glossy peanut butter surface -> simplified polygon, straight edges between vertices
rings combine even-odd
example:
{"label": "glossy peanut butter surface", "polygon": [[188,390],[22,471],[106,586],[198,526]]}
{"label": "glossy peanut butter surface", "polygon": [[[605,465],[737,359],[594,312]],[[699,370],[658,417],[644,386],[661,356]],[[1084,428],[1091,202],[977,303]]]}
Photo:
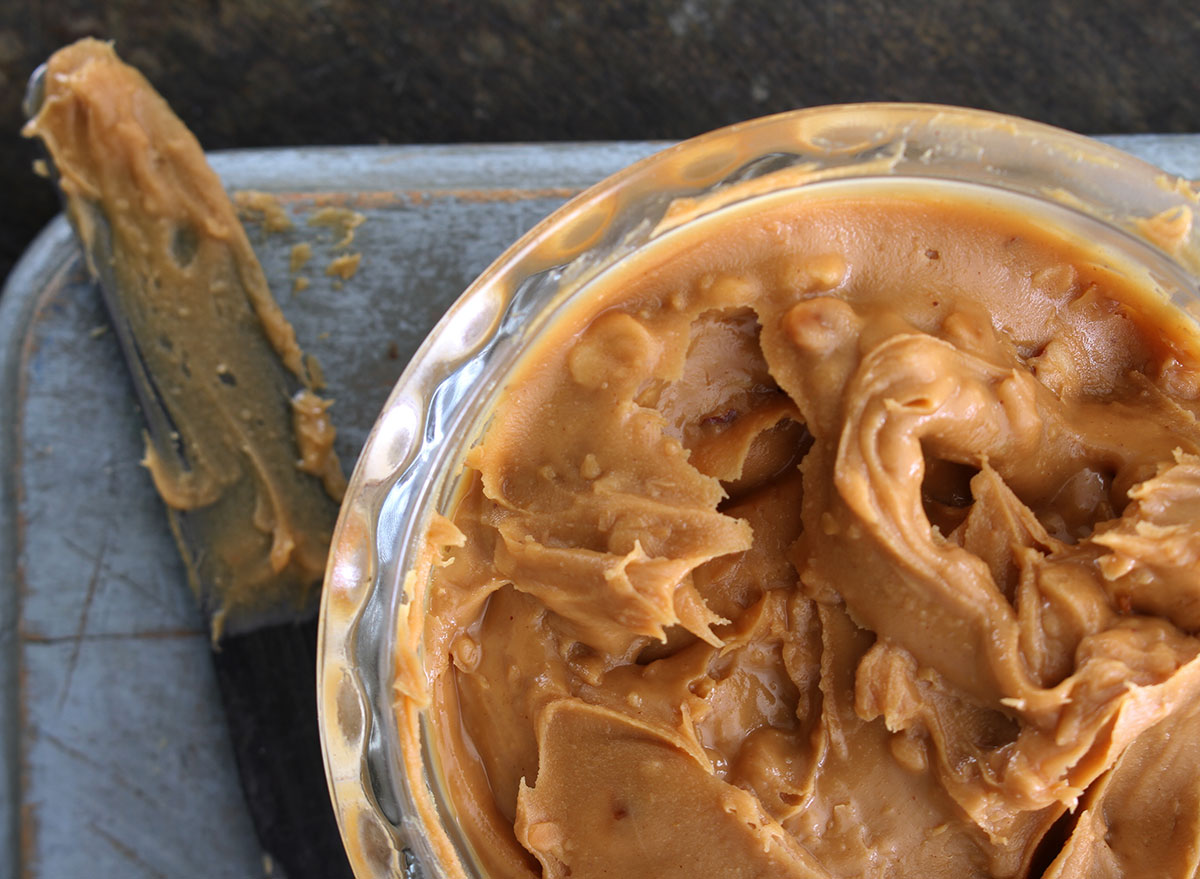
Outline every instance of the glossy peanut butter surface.
{"label": "glossy peanut butter surface", "polygon": [[[978,200],[896,190],[801,197],[688,233],[596,281],[587,301],[546,332],[510,379],[482,443],[471,452],[458,506],[429,532],[432,576],[422,652],[400,656],[399,691],[428,694],[427,716],[450,807],[486,877],[846,877],[1193,876],[1200,861],[1200,572],[1199,369],[1194,331],[1114,260],[1044,223]],[[410,760],[420,747],[411,724],[401,723]],[[410,718],[422,699],[401,697],[401,714]]]}

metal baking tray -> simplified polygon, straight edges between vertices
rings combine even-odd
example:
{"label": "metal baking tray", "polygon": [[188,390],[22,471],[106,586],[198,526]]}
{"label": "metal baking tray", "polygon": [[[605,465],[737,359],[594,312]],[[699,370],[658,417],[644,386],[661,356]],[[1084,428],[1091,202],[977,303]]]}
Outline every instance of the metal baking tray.
{"label": "metal baking tray", "polygon": [[[138,463],[143,450],[140,418],[116,343],[66,222],[59,216],[33,243],[10,276],[0,299],[0,761],[5,786],[0,795],[0,878],[262,877],[276,872],[260,853],[241,795],[208,657],[210,647],[148,475]],[[293,220],[291,229],[269,234],[261,223],[247,226],[273,289],[303,344],[324,366],[339,431],[337,449],[348,470],[402,366],[446,307],[508,244],[573,193],[662,146],[648,143],[279,149],[215,154],[212,162],[228,188],[262,190],[276,195]],[[1200,178],[1200,135],[1104,138],[1177,174]],[[316,209],[328,205],[351,208],[366,215],[349,249],[337,250],[334,231],[306,224]],[[358,272],[346,280],[324,274],[332,259],[348,251],[363,254]],[[296,273],[289,264],[294,245],[311,244],[312,260]],[[306,290],[293,290],[298,275],[309,280]]]}

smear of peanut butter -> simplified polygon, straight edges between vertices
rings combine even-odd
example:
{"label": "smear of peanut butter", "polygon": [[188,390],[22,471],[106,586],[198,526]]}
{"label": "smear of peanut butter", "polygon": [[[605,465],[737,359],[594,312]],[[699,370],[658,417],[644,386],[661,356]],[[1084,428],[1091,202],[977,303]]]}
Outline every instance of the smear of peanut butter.
{"label": "smear of peanut butter", "polygon": [[119,61],[110,45],[88,38],[58,52],[48,61],[43,105],[24,133],[44,140],[58,172],[69,215],[93,259],[98,235],[110,241],[115,294],[141,363],[172,428],[148,436],[145,463],[164,500],[194,587],[212,619],[213,636],[311,612],[323,571],[340,489],[340,469],[331,451],[333,432],[322,402],[306,391],[289,403],[295,386],[316,387],[319,378],[273,298],[233,206],[193,136],[139,73]]}
{"label": "smear of peanut butter", "polygon": [[290,230],[293,225],[288,213],[276,196],[270,193],[254,190],[241,190],[233,194],[233,200],[241,217],[261,221],[264,231],[270,234]]}
{"label": "smear of peanut butter", "polygon": [[334,249],[341,249],[348,248],[353,242],[357,228],[363,224],[367,218],[360,212],[345,208],[333,206],[327,206],[319,209],[312,214],[307,221],[308,225],[314,227],[325,227],[332,231],[336,239],[333,245]]}
{"label": "smear of peanut butter", "polygon": [[295,467],[301,471],[319,477],[329,496],[339,501],[343,498],[347,483],[339,461],[334,450],[336,432],[328,413],[333,400],[323,399],[307,388],[299,391],[292,397],[293,427],[300,455]]}
{"label": "smear of peanut butter", "polygon": [[1150,217],[1134,219],[1134,224],[1143,236],[1169,253],[1176,254],[1187,244],[1193,227],[1193,212],[1187,205],[1171,208]]}
{"label": "smear of peanut butter", "polygon": [[338,278],[343,281],[351,279],[358,271],[362,258],[362,253],[343,254],[333,259],[326,268],[325,274],[330,277]]}
{"label": "smear of peanut butter", "polygon": [[292,274],[296,274],[302,270],[312,257],[312,249],[310,244],[306,242],[302,242],[294,245],[290,251],[289,260],[289,270]]}
{"label": "smear of peanut butter", "polygon": [[[410,642],[397,667],[402,714],[426,700],[448,803],[487,877],[978,877],[1195,876],[1200,840],[1200,424],[1200,349],[1194,329],[1105,256],[1039,222],[955,197],[879,196],[809,198],[689,233],[604,277],[583,308],[559,321],[507,385],[482,444],[471,453],[459,503],[429,536],[430,605],[419,654]],[[414,725],[403,725],[410,757],[422,746]]]}

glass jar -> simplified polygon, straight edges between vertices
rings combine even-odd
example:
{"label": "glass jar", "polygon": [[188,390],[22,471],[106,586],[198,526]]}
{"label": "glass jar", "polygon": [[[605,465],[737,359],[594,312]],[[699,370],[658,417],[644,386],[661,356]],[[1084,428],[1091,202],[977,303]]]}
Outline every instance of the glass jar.
{"label": "glass jar", "polygon": [[[1190,224],[1197,193],[1193,185],[1097,141],[1036,123],[992,113],[932,105],[871,104],[813,108],[745,122],[681,143],[624,170],[581,194],[522,237],[473,283],[433,330],[401,376],[365,444],[349,486],[331,551],[324,593],[318,667],[319,704],[326,765],[335,808],[353,868],[358,878],[479,875],[442,797],[420,705],[395,690],[397,662],[419,648],[426,595],[423,540],[434,513],[449,513],[467,451],[476,443],[517,359],[567,305],[577,305],[607,269],[682,227],[833,186],[915,189],[930,195],[947,188],[1046,215],[1065,230],[1122,255],[1185,314],[1200,323],[1200,239]],[[402,723],[424,743],[419,756],[407,759],[398,744]]]}

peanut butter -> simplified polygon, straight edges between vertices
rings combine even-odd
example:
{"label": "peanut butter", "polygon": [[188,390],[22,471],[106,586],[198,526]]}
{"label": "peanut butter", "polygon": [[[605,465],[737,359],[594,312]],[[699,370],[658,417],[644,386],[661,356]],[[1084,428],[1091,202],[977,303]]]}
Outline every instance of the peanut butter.
{"label": "peanut butter", "polygon": [[[314,614],[331,534],[345,482],[333,445],[335,433],[325,402],[314,393],[322,384],[319,365],[300,348],[294,329],[276,303],[234,207],[194,136],[139,72],[120,61],[110,44],[87,38],[55,52],[46,65],[44,101],[23,133],[41,139],[52,157],[69,216],[84,247],[93,275],[103,278],[120,338],[143,398],[148,427],[144,463],[164,504],[191,582],[216,638]],[[271,195],[252,193],[238,200],[244,208],[261,212],[269,229],[277,232],[291,222]]]}
{"label": "peanut butter", "polygon": [[1200,855],[1200,438],[1196,331],[1116,260],[1041,220],[964,197],[899,190],[811,197],[734,218],[655,250],[596,282],[586,305],[557,321],[518,366],[467,469],[457,507],[431,531],[432,577],[421,682],[401,682],[401,693],[427,692],[437,761],[452,812],[487,877],[973,877],[1194,876]]}

